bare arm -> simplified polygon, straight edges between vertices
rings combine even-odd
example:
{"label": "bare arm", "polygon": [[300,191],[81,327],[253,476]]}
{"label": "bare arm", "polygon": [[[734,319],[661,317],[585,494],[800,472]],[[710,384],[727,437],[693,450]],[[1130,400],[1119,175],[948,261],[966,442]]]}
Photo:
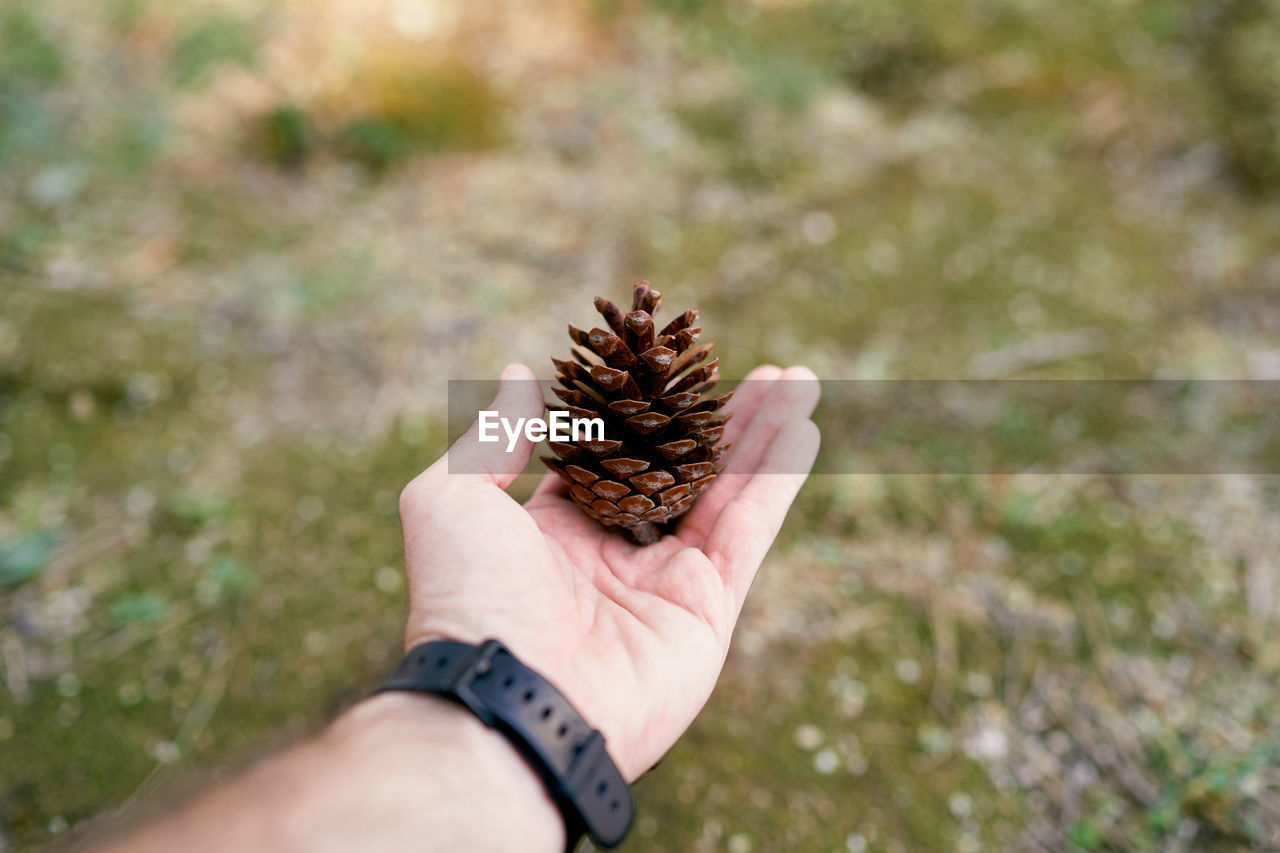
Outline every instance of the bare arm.
{"label": "bare arm", "polygon": [[463,708],[431,696],[389,693],[362,702],[337,719],[322,735],[265,762],[230,783],[204,795],[187,808],[107,847],[107,851],[142,853],[250,851],[431,851],[494,850],[563,851],[563,821],[535,775],[499,734],[487,729]]}

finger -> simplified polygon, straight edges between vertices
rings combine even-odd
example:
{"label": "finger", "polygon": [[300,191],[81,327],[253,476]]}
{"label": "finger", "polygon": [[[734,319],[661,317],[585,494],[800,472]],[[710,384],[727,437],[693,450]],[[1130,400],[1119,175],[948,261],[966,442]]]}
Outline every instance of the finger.
{"label": "finger", "polygon": [[760,467],[761,461],[781,426],[789,421],[808,418],[816,407],[820,394],[820,388],[816,377],[809,368],[801,366],[792,366],[784,370],[770,387],[760,406],[759,413],[728,455],[724,471],[727,474],[753,473]]}
{"label": "finger", "polygon": [[750,480],[752,474],[761,468],[766,451],[783,424],[790,421],[807,419],[816,407],[820,393],[819,383],[809,368],[793,366],[788,368],[769,386],[763,399],[758,402],[756,414],[727,456],[725,468],[680,522],[678,534],[683,541],[695,547],[702,546],[723,509]]}
{"label": "finger", "polygon": [[709,534],[703,550],[717,567],[740,607],[762,560],[772,544],[794,499],[813,465],[820,442],[819,430],[811,420],[797,419],[784,424],[777,432],[763,456],[759,469],[723,508]]}
{"label": "finger", "polygon": [[557,473],[549,472],[543,476],[530,497],[527,503],[541,502],[551,499],[565,497],[568,491],[568,487]]}
{"label": "finger", "polygon": [[[478,420],[447,452],[419,477],[427,479],[436,479],[461,475],[475,475],[484,481],[505,489],[528,465],[535,444],[525,436],[523,428],[509,452],[510,442],[504,428],[497,429],[498,441],[480,441]],[[541,417],[545,408],[541,390],[532,371],[524,364],[509,364],[502,371],[498,393],[488,408],[514,427],[521,419]]]}
{"label": "finger", "polygon": [[[726,446],[735,445],[747,431],[759,412],[763,401],[783,370],[775,365],[761,365],[750,371],[734,390],[734,396],[726,405],[723,411],[733,416],[727,421],[721,443]],[[679,535],[687,544],[700,545],[715,518],[715,513],[708,514],[704,509],[705,497],[698,501],[680,521]],[[697,542],[690,541],[689,536],[696,534]]]}
{"label": "finger", "polygon": [[733,416],[726,422],[722,442],[730,445],[740,439],[758,411],[761,402],[775,381],[784,371],[776,365],[761,365],[749,372],[734,390],[734,397],[724,406],[724,412]]}

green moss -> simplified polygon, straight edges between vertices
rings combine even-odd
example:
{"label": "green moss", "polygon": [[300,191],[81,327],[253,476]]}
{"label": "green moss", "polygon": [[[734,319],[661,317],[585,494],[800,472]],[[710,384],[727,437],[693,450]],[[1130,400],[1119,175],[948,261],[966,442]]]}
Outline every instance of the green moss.
{"label": "green moss", "polygon": [[[851,835],[862,835],[874,848],[892,838],[909,839],[911,846],[929,850],[952,846],[960,834],[970,834],[985,847],[994,839],[957,818],[950,801],[958,792],[985,809],[997,801],[981,770],[961,754],[947,732],[956,720],[940,715],[928,704],[927,624],[918,610],[897,599],[863,596],[860,605],[885,609],[883,625],[846,644],[777,643],[764,659],[734,656],[705,713],[640,789],[641,815],[659,815],[655,833],[631,841],[632,849],[681,850],[713,824],[726,836],[745,831],[760,849],[840,850]],[[918,660],[926,669],[915,684],[902,680],[896,668],[901,658]],[[980,815],[989,820],[1001,815],[998,809]],[[963,666],[981,663],[965,655]],[[840,696],[860,697],[848,706]]]}
{"label": "green moss", "polygon": [[329,122],[337,127],[335,140],[339,151],[380,170],[411,152],[481,149],[494,145],[501,137],[502,100],[483,77],[462,62],[426,61],[410,52],[393,52],[375,59],[351,80],[352,90],[332,94]]}
{"label": "green moss", "polygon": [[65,73],[65,64],[60,50],[49,36],[41,21],[22,3],[7,6],[0,16],[0,87],[28,84],[37,87],[47,87],[62,80]]}
{"label": "green moss", "polygon": [[51,530],[39,530],[34,532],[0,541],[0,586],[15,585],[36,576],[46,565],[58,542],[57,533]]}
{"label": "green moss", "polygon": [[315,129],[309,113],[301,107],[293,104],[283,104],[273,109],[263,120],[256,139],[258,149],[268,160],[282,167],[292,168],[301,165],[312,152],[315,145]]}
{"label": "green moss", "polygon": [[380,117],[358,119],[342,128],[337,137],[339,149],[352,157],[378,169],[383,169],[402,157],[411,147],[410,136],[396,122]]}
{"label": "green moss", "polygon": [[256,61],[257,39],[252,21],[226,15],[220,15],[202,21],[187,29],[179,35],[174,46],[171,62],[172,72],[177,85],[186,88],[198,87],[216,67],[227,64],[250,66]]}
{"label": "green moss", "polygon": [[[394,499],[376,503],[369,496],[395,489],[423,450],[394,441],[354,456],[298,448],[247,453],[248,480],[231,495],[190,494],[168,466],[145,463],[181,452],[188,439],[187,401],[171,394],[126,418],[96,416],[75,428],[47,428],[62,407],[45,384],[7,398],[4,428],[16,448],[37,448],[68,438],[82,461],[71,484],[61,487],[36,454],[2,462],[9,502],[28,492],[50,496],[65,488],[87,488],[123,506],[132,489],[156,495],[145,540],[119,558],[94,563],[95,606],[83,631],[71,638],[76,664],[70,677],[36,681],[26,704],[0,695],[0,714],[16,732],[0,775],[6,834],[23,849],[48,840],[48,822],[55,814],[73,823],[123,800],[159,767],[160,779],[172,782],[207,758],[240,754],[267,733],[299,718],[317,720],[366,689],[350,673],[373,674],[389,668],[399,643],[400,594],[381,591],[373,583],[376,568],[398,563],[400,546]],[[125,375],[143,364],[180,365],[181,342],[167,337],[161,343],[111,367]],[[322,657],[300,652],[320,613],[329,630],[343,637]],[[296,513],[299,494],[324,494],[324,521],[302,522]],[[219,543],[209,557],[183,555],[180,543],[198,539]],[[57,316],[32,307],[28,316],[47,332]],[[110,318],[114,337],[134,323],[119,312]],[[65,383],[78,388],[80,376],[63,374]],[[309,543],[305,554],[296,550],[299,537]]]}
{"label": "green moss", "polygon": [[42,99],[43,94],[63,81],[66,75],[66,66],[62,51],[45,24],[26,3],[7,4],[0,12],[0,166],[5,165],[6,161],[38,150],[55,140],[60,122],[57,116]]}
{"label": "green moss", "polygon": [[1273,5],[1261,0],[1201,0],[1193,25],[1187,25],[1185,38],[1198,62],[1198,78],[1207,115],[1213,130],[1230,157],[1237,174],[1247,185],[1266,192],[1280,187],[1280,23]]}

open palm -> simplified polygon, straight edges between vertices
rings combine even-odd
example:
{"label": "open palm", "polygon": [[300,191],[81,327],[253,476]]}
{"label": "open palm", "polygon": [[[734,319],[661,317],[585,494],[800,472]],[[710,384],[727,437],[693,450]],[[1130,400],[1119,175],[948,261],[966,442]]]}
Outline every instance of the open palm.
{"label": "open palm", "polygon": [[[725,440],[733,443],[722,474],[676,526],[675,532],[648,546],[637,546],[585,516],[567,497],[557,476],[549,474],[523,506],[503,491],[527,465],[534,446],[524,437],[510,454],[503,444],[479,443],[475,427],[405,489],[400,501],[410,593],[407,647],[439,636],[473,643],[494,637],[550,680],[606,738],[610,752],[628,779],[635,779],[666,752],[705,704],[721,669],[746,592],[816,454],[819,436],[809,417],[818,401],[818,383],[808,369],[764,366],[748,375],[729,404]],[[522,364],[505,368],[493,408],[510,420],[541,416],[545,405],[534,375]]]}

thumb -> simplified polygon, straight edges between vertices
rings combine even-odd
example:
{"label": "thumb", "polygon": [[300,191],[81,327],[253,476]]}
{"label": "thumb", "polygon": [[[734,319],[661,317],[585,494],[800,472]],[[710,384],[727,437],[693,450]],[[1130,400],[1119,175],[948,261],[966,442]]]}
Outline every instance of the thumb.
{"label": "thumb", "polygon": [[[489,417],[488,441],[480,441],[480,422],[473,423],[469,430],[457,440],[445,455],[428,469],[425,475],[477,475],[501,488],[505,488],[524,470],[532,454],[534,443],[525,436],[521,419],[537,418],[543,414],[545,407],[541,389],[533,372],[524,364],[514,363],[506,366],[501,373],[498,393],[486,411],[496,411],[497,418]],[[507,428],[515,429],[518,422],[522,427],[512,447]]]}

